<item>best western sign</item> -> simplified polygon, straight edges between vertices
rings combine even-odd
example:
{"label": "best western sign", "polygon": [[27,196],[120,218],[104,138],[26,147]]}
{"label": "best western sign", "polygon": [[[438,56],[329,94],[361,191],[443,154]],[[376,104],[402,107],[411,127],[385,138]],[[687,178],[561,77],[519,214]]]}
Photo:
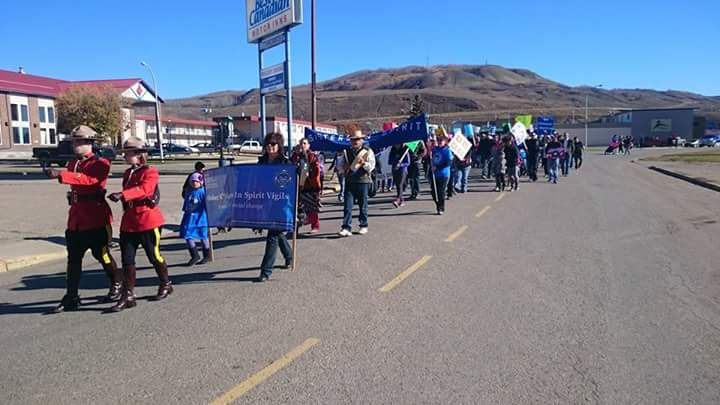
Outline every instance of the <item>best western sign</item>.
{"label": "best western sign", "polygon": [[246,19],[248,30],[247,34],[249,43],[256,43],[265,37],[286,28],[302,23],[302,0],[246,0]]}

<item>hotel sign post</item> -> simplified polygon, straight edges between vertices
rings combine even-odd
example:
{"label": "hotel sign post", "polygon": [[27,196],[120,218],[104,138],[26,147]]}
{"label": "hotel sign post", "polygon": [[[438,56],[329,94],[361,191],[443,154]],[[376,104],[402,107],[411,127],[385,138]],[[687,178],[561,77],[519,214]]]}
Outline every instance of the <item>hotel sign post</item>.
{"label": "hotel sign post", "polygon": [[[302,0],[246,0],[247,39],[249,43],[258,43],[259,78],[260,84],[260,105],[261,129],[263,138],[267,133],[266,120],[266,94],[282,89],[286,89],[286,110],[288,122],[288,150],[291,150],[292,118],[292,97],[291,78],[290,33],[291,28],[302,23]],[[282,44],[285,44],[285,59],[282,64],[277,65],[266,68],[263,67],[263,52]]]}

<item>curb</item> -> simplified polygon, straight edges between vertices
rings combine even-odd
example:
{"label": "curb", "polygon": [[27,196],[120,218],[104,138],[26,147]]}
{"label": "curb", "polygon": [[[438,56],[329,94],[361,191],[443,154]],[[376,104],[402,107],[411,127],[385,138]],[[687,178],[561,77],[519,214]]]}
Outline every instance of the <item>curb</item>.
{"label": "curb", "polygon": [[2,273],[16,270],[42,263],[50,261],[58,260],[67,256],[67,252],[64,250],[59,250],[54,252],[25,256],[16,257],[7,259],[0,259],[0,273]]}
{"label": "curb", "polygon": [[712,190],[720,193],[720,186],[701,180],[691,177],[675,172],[664,169],[654,166],[649,166],[648,169],[679,179],[683,180],[692,184]]}

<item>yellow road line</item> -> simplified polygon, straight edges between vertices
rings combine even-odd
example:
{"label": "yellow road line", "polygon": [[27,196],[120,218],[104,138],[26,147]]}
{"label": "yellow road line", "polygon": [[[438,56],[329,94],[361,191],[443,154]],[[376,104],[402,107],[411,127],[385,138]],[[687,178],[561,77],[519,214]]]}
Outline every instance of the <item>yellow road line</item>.
{"label": "yellow road line", "polygon": [[476,214],[476,218],[480,218],[482,216],[488,211],[489,211],[491,207],[489,206],[485,206],[481,211]]}
{"label": "yellow road line", "polygon": [[495,202],[498,202],[504,198],[505,194],[506,193],[502,193],[496,197]]}
{"label": "yellow road line", "polygon": [[444,241],[447,242],[452,242],[469,228],[468,227],[467,225],[463,225],[455,232],[448,236],[448,238]]}
{"label": "yellow road line", "polygon": [[221,405],[228,404],[246,393],[288,365],[311,348],[320,342],[317,338],[308,338],[306,341],[266,367],[257,373],[233,388],[226,393],[211,402],[211,405]]}
{"label": "yellow road line", "polygon": [[433,257],[431,256],[424,256],[417,262],[407,269],[405,270],[392,280],[378,290],[380,292],[388,292],[390,291],[425,264]]}

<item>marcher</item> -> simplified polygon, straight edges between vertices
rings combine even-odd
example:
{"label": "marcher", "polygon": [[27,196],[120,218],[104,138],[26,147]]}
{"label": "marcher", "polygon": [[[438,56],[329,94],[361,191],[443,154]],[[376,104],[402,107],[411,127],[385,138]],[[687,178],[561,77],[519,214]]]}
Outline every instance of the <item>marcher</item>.
{"label": "marcher", "polygon": [[[302,213],[306,223],[310,224],[311,228],[310,233],[318,233],[320,229],[320,222],[319,218],[320,206],[321,176],[321,164],[318,159],[316,154],[310,149],[310,143],[307,138],[303,138],[294,150],[290,160],[294,164],[298,166],[298,171],[300,174],[300,196],[299,209]],[[303,223],[299,221],[298,228]]]}
{"label": "marcher", "polygon": [[574,139],[574,146],[573,150],[575,167],[576,170],[580,168],[581,167],[583,162],[583,157],[584,145],[576,136]]}
{"label": "marcher", "polygon": [[505,170],[506,162],[504,148],[503,144],[499,141],[493,146],[492,150],[491,171],[495,178],[496,185],[495,190],[497,192],[501,192],[505,190]]}
{"label": "marcher", "polygon": [[99,261],[110,283],[109,291],[103,299],[108,302],[120,299],[122,275],[109,251],[109,244],[112,238],[112,211],[105,200],[106,184],[111,165],[107,159],[99,157],[93,153],[93,144],[97,138],[96,132],[89,127],[82,125],[73,129],[70,135],[72,141],[75,158],[68,163],[64,172],[48,168],[43,170],[50,179],[57,179],[62,184],[69,184],[71,191],[67,193],[67,199],[70,206],[65,234],[67,254],[66,281],[66,292],[59,305],[52,310],[53,313],[78,310],[80,303],[79,289],[82,273],[82,259],[89,248],[94,258]]}
{"label": "marcher", "polygon": [[134,290],[136,281],[136,265],[135,260],[138,247],[142,246],[160,281],[158,291],[153,300],[162,300],[172,293],[173,289],[168,273],[168,266],[160,251],[161,228],[164,223],[164,218],[159,206],[159,173],[157,169],[147,165],[148,149],[141,138],[131,137],[125,141],[122,149],[126,163],[131,166],[124,173],[122,184],[123,191],[112,193],[107,197],[114,202],[121,201],[124,209],[120,231],[120,243],[123,271],[123,290],[121,299],[110,310],[115,313],[136,306]]}
{"label": "marcher", "polygon": [[574,142],[566,132],[563,136],[563,141],[562,143],[565,150],[564,156],[561,160],[562,164],[562,171],[564,176],[567,176],[572,165],[572,160],[574,155],[573,150],[574,152]]}
{"label": "marcher", "polygon": [[518,172],[519,152],[513,137],[508,135],[503,138],[503,143],[506,165],[506,174],[508,181],[509,189],[508,191],[518,190]]}
{"label": "marcher", "polygon": [[392,145],[389,155],[388,162],[392,169],[393,182],[395,185],[396,197],[392,204],[397,208],[405,205],[404,200],[404,193],[407,175],[411,160],[409,148],[405,145],[401,144]]}
{"label": "marcher", "polygon": [[548,167],[549,177],[548,181],[554,183],[552,184],[557,184],[558,180],[558,167],[560,158],[565,152],[563,147],[561,143],[551,136],[549,141],[546,146],[546,158],[548,163]]}
{"label": "marcher", "polygon": [[202,182],[204,185],[204,177],[205,165],[202,161],[197,161],[194,166],[194,172],[187,176],[185,181],[183,184],[181,195],[184,200],[189,192],[193,192],[194,188],[192,184],[191,179],[195,174],[199,174]]}
{"label": "marcher", "polygon": [[423,158],[425,154],[425,143],[422,141],[418,141],[417,145],[414,151],[410,150],[410,164],[408,168],[408,181],[410,185],[411,194],[409,200],[416,200],[420,192],[420,174],[423,169]]}
{"label": "marcher", "polygon": [[[268,280],[272,274],[277,254],[278,247],[280,249],[285,261],[283,268],[288,268],[292,265],[293,259],[293,252],[291,247],[283,230],[273,230],[271,229],[267,231],[265,249],[257,282],[264,282]],[[264,140],[265,150],[263,154],[258,160],[258,164],[267,165],[290,164],[289,160],[284,154],[284,136],[279,133],[273,132],[267,134]]]}
{"label": "marcher", "polygon": [[346,184],[345,181],[345,167],[347,163],[344,161],[343,152],[342,150],[337,151],[329,170],[334,172],[337,177],[340,188],[337,198],[339,202],[343,202],[344,193]]}
{"label": "marcher", "polygon": [[432,159],[433,181],[431,181],[431,189],[434,200],[436,204],[436,211],[438,215],[443,215],[445,210],[445,203],[446,197],[445,193],[448,188],[448,184],[451,176],[450,169],[453,160],[452,153],[447,144],[448,138],[444,131],[436,132],[436,145],[432,150]]}
{"label": "marcher", "polygon": [[537,171],[538,163],[539,145],[538,140],[536,134],[532,131],[528,131],[529,135],[525,141],[525,147],[527,152],[526,159],[526,168],[528,175],[529,179],[534,182],[537,181]]}
{"label": "marcher", "polygon": [[351,147],[344,150],[344,157],[346,162],[348,162],[346,169],[346,188],[344,198],[344,215],[342,227],[339,233],[340,236],[347,237],[352,235],[352,211],[354,202],[356,199],[359,207],[359,234],[363,235],[368,232],[368,194],[370,183],[372,182],[371,175],[376,166],[375,156],[372,150],[364,144],[365,135],[360,130],[356,130],[350,138],[351,143]]}
{"label": "marcher", "polygon": [[[206,264],[209,260],[210,245],[209,241],[207,212],[205,199],[204,178],[202,174],[195,172],[190,177],[191,191],[187,192],[184,201],[182,209],[184,213],[181,221],[180,230],[180,237],[185,240],[191,257],[186,266],[198,265]],[[203,257],[201,260],[197,250],[196,241],[200,241],[202,244]]]}
{"label": "marcher", "polygon": [[479,150],[481,173],[481,178],[485,179],[493,177],[492,176],[491,166],[490,168],[491,163],[493,148],[495,142],[492,135],[484,133],[481,137],[479,145]]}
{"label": "marcher", "polygon": [[454,156],[455,165],[457,169],[457,177],[456,181],[454,185],[455,190],[461,193],[465,193],[468,191],[468,187],[469,177],[471,169],[472,163],[471,150],[469,150],[465,157],[461,160]]}

